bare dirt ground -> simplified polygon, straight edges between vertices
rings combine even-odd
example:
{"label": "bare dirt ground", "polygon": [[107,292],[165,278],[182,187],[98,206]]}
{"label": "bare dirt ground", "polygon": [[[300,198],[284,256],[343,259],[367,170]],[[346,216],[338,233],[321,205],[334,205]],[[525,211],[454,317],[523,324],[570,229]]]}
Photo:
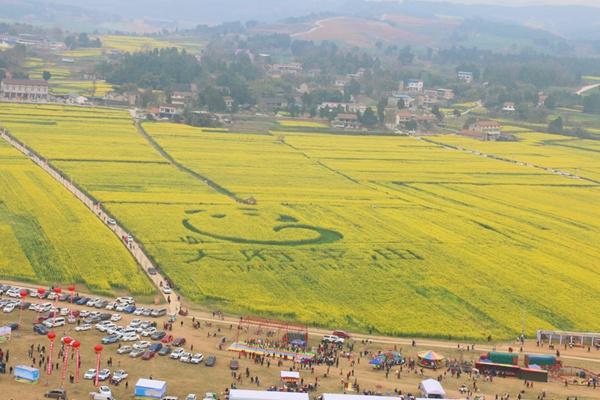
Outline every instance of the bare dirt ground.
{"label": "bare dirt ground", "polygon": [[[106,345],[102,357],[102,366],[112,370],[122,368],[129,372],[128,387],[123,383],[117,387],[112,386],[116,399],[133,399],[133,388],[138,378],[142,377],[166,380],[169,386],[168,393],[183,398],[189,393],[201,395],[207,391],[221,393],[235,381],[240,388],[265,389],[272,385],[279,385],[279,371],[295,367],[290,360],[278,368],[276,360],[268,367],[255,364],[251,359],[240,358],[240,370],[243,376],[242,381],[236,381],[229,370],[229,361],[239,355],[217,347],[224,336],[228,344],[235,340],[236,328],[233,318],[224,320],[214,319],[210,313],[194,312],[195,318],[204,320],[200,329],[192,328],[191,317],[179,318],[170,333],[177,337],[181,336],[187,339],[186,348],[206,355],[217,355],[217,365],[211,368],[204,365],[192,365],[158,356],[151,360],[145,361],[116,354],[117,345]],[[408,372],[404,367],[399,379],[394,368],[386,379],[385,372],[372,369],[368,364],[369,357],[358,358],[357,352],[398,349],[406,357],[415,358],[418,351],[433,349],[451,359],[462,357],[466,360],[476,359],[485,349],[485,345],[475,345],[475,350],[464,350],[467,344],[461,343],[462,350],[458,350],[458,343],[428,340],[416,340],[416,346],[412,348],[410,339],[381,338],[372,337],[373,342],[365,343],[365,337],[359,335],[354,337],[355,346],[354,351],[356,363],[351,381],[357,381],[362,389],[368,389],[383,393],[392,393],[396,390],[416,394],[418,383],[425,378],[442,376],[442,383],[450,398],[462,398],[458,390],[461,384],[472,385],[472,380],[465,373],[458,379],[443,375],[445,370]],[[480,379],[477,383],[481,394],[493,399],[498,394],[508,393],[515,399],[521,390],[526,391],[521,395],[525,399],[534,399],[544,391],[548,399],[557,399],[575,396],[579,399],[600,399],[600,388],[596,389],[570,384],[566,388],[563,382],[535,383],[533,388],[526,388],[521,380],[510,378],[497,378],[491,383]],[[11,340],[0,345],[3,351],[9,350],[9,368],[21,364],[30,365],[34,362],[26,355],[30,345],[48,345],[47,337],[32,333],[32,321],[36,313],[24,310],[22,328],[15,332]],[[49,378],[44,373],[38,385],[29,385],[15,382],[9,374],[0,375],[1,400],[41,399],[47,390],[60,387],[60,374],[55,371]],[[332,367],[326,377],[327,366],[317,366],[313,374],[309,369],[300,370],[302,378],[308,383],[313,383],[318,379],[318,391],[310,395],[325,392],[342,392],[341,378],[353,369],[348,359],[341,359],[338,368]],[[58,336],[71,335],[81,342],[82,374],[89,368],[95,368],[95,357],[92,347],[101,341],[103,334],[95,330],[75,333],[73,325],[55,329]],[[600,370],[600,351],[583,349],[561,349],[564,363],[596,371]],[[67,380],[65,386],[71,400],[86,399],[94,388],[91,381],[80,379],[79,383],[71,384]],[[0,325],[18,320],[18,312],[0,315]],[[527,342],[524,351],[549,352],[547,348],[538,348],[535,343]],[[311,346],[318,343],[323,330],[311,330]],[[244,375],[247,367],[251,377],[258,377],[260,385],[253,383]],[[121,325],[127,323],[136,316],[125,315]],[[505,350],[510,344],[496,344],[497,350]],[[74,363],[71,362],[67,375],[74,373]],[[34,352],[35,364],[39,363],[39,356]],[[162,327],[163,319],[157,319],[158,326]],[[107,366],[108,359],[112,359],[112,367]],[[249,338],[242,333],[240,339]]]}

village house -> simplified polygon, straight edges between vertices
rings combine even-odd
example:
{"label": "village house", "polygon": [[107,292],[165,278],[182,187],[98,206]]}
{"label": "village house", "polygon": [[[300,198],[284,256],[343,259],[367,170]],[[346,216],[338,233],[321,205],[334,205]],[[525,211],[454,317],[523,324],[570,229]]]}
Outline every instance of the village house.
{"label": "village house", "polygon": [[428,89],[423,91],[423,95],[419,97],[421,97],[421,99],[420,104],[424,105],[428,105],[437,104],[438,102],[438,94],[437,90]]}
{"label": "village house", "polygon": [[269,69],[269,73],[273,76],[290,75],[296,75],[300,74],[303,70],[302,64],[298,63],[289,63],[285,64],[275,64],[271,65]]}
{"label": "village house", "polygon": [[192,92],[174,91],[171,96],[171,104],[178,106],[182,106],[189,105],[193,100],[194,95]]}
{"label": "village house", "polygon": [[501,136],[501,128],[502,126],[499,122],[491,120],[481,120],[483,121],[478,121],[472,124],[465,130],[461,131],[461,134],[471,137],[486,141],[494,141],[498,140]]}
{"label": "village house", "polygon": [[229,96],[225,96],[223,99],[226,107],[228,111],[231,111],[233,108],[235,102],[233,97]]}
{"label": "village house", "polygon": [[545,92],[539,92],[538,94],[538,98],[537,107],[540,108],[545,106],[546,101],[548,98],[548,96],[543,93]]}
{"label": "village house", "polygon": [[516,111],[516,106],[514,102],[505,102],[502,107],[502,111],[505,112],[511,113]]}
{"label": "village house", "polygon": [[335,80],[334,85],[335,87],[342,88],[346,86],[346,85],[352,80],[346,77],[337,77]]}
{"label": "village house", "polygon": [[159,106],[159,118],[164,119],[171,119],[175,117],[176,115],[180,115],[183,109],[183,107],[173,104],[163,104]]}
{"label": "village house", "polygon": [[401,103],[400,107],[403,108],[410,108],[414,105],[415,101],[416,100],[412,97],[408,95],[402,94],[394,94],[392,97],[388,98],[388,104],[393,105],[391,104],[398,106],[400,102]]}
{"label": "village house", "polygon": [[455,96],[454,91],[451,89],[438,88],[437,91],[438,98],[447,101],[453,100]]}
{"label": "village house", "polygon": [[48,101],[48,83],[44,80],[12,79],[4,79],[0,84],[0,97],[14,101],[35,102],[44,102]]}
{"label": "village house", "polygon": [[473,72],[467,71],[459,71],[458,70],[457,75],[458,80],[464,82],[468,84],[472,83],[474,78]]}
{"label": "village house", "polygon": [[405,86],[407,92],[414,93],[419,93],[423,92],[424,88],[424,81],[419,79],[408,79]]}
{"label": "village house", "polygon": [[333,127],[352,129],[356,129],[360,128],[360,123],[357,115],[348,113],[342,113],[337,115],[333,122]]}

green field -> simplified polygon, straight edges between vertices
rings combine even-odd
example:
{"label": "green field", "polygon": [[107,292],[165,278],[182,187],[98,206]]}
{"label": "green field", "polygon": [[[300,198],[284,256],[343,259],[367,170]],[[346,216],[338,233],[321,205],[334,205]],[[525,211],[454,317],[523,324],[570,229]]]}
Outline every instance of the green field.
{"label": "green field", "polygon": [[97,293],[110,294],[121,291],[129,291],[143,296],[153,293],[153,288],[123,245],[101,222],[65,189],[23,155],[8,145],[4,140],[0,140],[0,244],[0,277],[42,284],[80,283]]}
{"label": "green field", "polygon": [[[511,338],[520,332],[523,318],[529,334],[540,328],[592,330],[600,324],[600,314],[589,311],[600,305],[600,271],[597,260],[600,226],[600,186],[595,182],[600,166],[596,143],[553,135],[523,134],[521,142],[485,143],[453,136],[435,137],[435,141],[500,155],[516,162],[501,161],[409,137],[372,137],[280,132],[263,135],[211,132],[174,124],[145,123],[146,136],[136,130],[126,112],[42,106],[16,106],[0,110],[0,123],[84,187],[134,233],[186,298],[233,312],[269,315],[317,324],[393,334],[484,339],[489,333],[495,338]],[[592,180],[574,179],[524,164],[530,162],[549,168],[564,168]]]}

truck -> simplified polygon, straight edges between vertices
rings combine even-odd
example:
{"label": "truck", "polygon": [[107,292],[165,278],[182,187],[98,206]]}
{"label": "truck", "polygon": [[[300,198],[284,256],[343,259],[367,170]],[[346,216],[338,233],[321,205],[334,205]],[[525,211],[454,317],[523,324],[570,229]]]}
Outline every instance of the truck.
{"label": "truck", "polygon": [[561,361],[557,357],[553,355],[529,354],[525,354],[525,365],[528,367],[534,365],[536,365],[545,369],[547,368],[559,366],[561,365]]}
{"label": "truck", "polygon": [[514,353],[504,352],[497,352],[493,351],[491,352],[485,353],[480,356],[480,360],[498,364],[518,365],[518,355]]}

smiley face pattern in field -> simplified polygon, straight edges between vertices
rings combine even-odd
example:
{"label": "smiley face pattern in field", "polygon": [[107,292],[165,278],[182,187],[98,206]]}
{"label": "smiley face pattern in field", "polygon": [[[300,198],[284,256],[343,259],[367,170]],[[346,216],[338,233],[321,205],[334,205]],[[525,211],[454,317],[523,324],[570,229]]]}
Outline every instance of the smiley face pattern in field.
{"label": "smiley face pattern in field", "polygon": [[184,228],[194,235],[198,235],[199,239],[194,236],[188,237],[189,241],[202,242],[208,238],[231,243],[276,246],[320,245],[333,243],[343,239],[343,234],[333,229],[303,223],[293,216],[281,214],[272,218],[262,218],[258,209],[254,208],[239,208],[226,213],[211,213],[204,210],[186,210],[186,216],[182,221]]}

